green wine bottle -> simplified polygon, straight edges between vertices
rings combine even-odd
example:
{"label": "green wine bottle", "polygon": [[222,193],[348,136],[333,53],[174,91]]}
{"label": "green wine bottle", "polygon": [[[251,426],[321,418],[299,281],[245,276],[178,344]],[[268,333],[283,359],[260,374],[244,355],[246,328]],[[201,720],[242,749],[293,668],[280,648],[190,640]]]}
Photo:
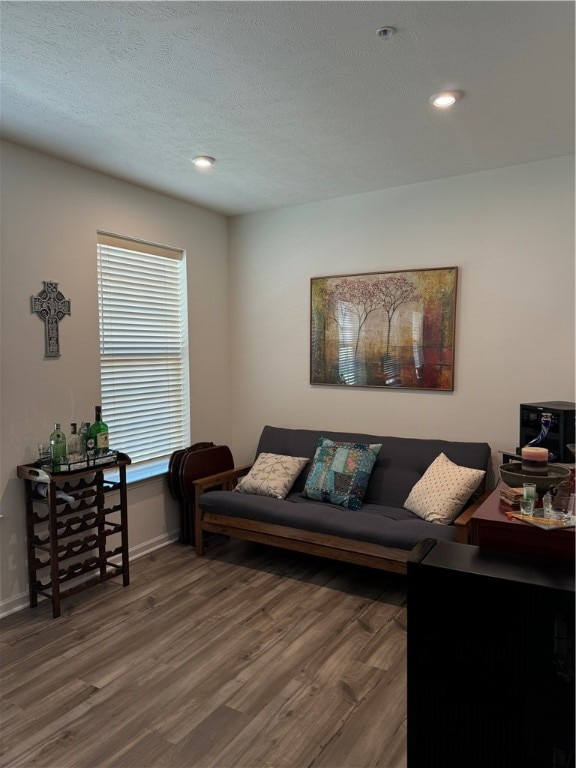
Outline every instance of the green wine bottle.
{"label": "green wine bottle", "polygon": [[109,434],[108,425],[102,421],[102,407],[99,405],[95,407],[95,422],[89,427],[88,438],[87,442],[89,451],[93,451],[93,456],[99,456],[107,453],[109,446]]}
{"label": "green wine bottle", "polygon": [[59,472],[61,469],[61,464],[66,461],[67,453],[66,437],[60,427],[60,423],[55,423],[53,431],[50,436],[50,446],[52,469],[53,472]]}

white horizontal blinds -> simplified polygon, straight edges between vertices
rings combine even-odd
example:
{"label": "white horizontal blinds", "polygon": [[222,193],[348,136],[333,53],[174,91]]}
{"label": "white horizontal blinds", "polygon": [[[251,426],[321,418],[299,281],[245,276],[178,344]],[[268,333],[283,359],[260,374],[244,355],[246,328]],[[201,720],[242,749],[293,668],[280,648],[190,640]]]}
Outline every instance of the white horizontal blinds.
{"label": "white horizontal blinds", "polygon": [[189,437],[188,374],[185,263],[183,253],[140,243],[99,236],[98,252],[102,418],[109,426],[111,446],[129,454],[134,464],[170,456],[173,451],[187,446]]}

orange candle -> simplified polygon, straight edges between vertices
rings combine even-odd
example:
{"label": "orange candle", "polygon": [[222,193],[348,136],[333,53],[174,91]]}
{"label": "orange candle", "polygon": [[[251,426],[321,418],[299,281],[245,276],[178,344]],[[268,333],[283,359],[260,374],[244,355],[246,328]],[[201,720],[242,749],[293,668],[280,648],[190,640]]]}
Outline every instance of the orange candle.
{"label": "orange candle", "polygon": [[549,453],[547,449],[535,446],[527,446],[522,448],[521,452],[522,460],[522,471],[529,474],[547,474]]}

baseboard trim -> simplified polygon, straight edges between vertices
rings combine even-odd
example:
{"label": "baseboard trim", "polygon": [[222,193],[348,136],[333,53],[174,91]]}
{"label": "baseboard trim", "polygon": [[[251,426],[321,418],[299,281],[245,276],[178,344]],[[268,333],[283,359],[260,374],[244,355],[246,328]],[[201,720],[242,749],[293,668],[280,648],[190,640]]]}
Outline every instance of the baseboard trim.
{"label": "baseboard trim", "polygon": [[[178,540],[179,536],[179,531],[173,531],[145,542],[129,549],[129,561],[132,562],[172,543]],[[6,600],[0,602],[0,619],[25,608],[29,607],[29,595],[27,591]],[[89,574],[86,578],[90,578]]]}

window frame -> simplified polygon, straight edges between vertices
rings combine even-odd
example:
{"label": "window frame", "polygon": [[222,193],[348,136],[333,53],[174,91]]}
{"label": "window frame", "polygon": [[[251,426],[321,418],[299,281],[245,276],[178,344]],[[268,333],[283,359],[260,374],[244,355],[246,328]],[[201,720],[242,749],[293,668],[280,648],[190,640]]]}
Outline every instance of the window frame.
{"label": "window frame", "polygon": [[[190,445],[190,402],[187,270],[186,252],[182,249],[98,230],[97,235],[97,273],[100,389],[103,419],[110,427],[110,448],[129,454],[133,463],[126,469],[129,483],[167,473],[171,453]],[[142,419],[144,413],[151,424],[158,445],[158,433],[167,425],[169,438],[162,449],[155,452],[152,444],[146,446],[145,456],[138,458],[138,448],[130,441],[133,424]],[[147,266],[149,275],[158,274],[159,282],[149,281],[149,293],[145,281],[138,282],[138,274],[145,275]],[[133,397],[138,405],[126,410],[123,398]],[[161,374],[152,375],[152,383],[139,374],[155,370]],[[159,382],[164,371],[167,385],[163,387]],[[179,396],[174,410],[174,394],[177,390]],[[156,288],[162,286],[161,296]]]}

